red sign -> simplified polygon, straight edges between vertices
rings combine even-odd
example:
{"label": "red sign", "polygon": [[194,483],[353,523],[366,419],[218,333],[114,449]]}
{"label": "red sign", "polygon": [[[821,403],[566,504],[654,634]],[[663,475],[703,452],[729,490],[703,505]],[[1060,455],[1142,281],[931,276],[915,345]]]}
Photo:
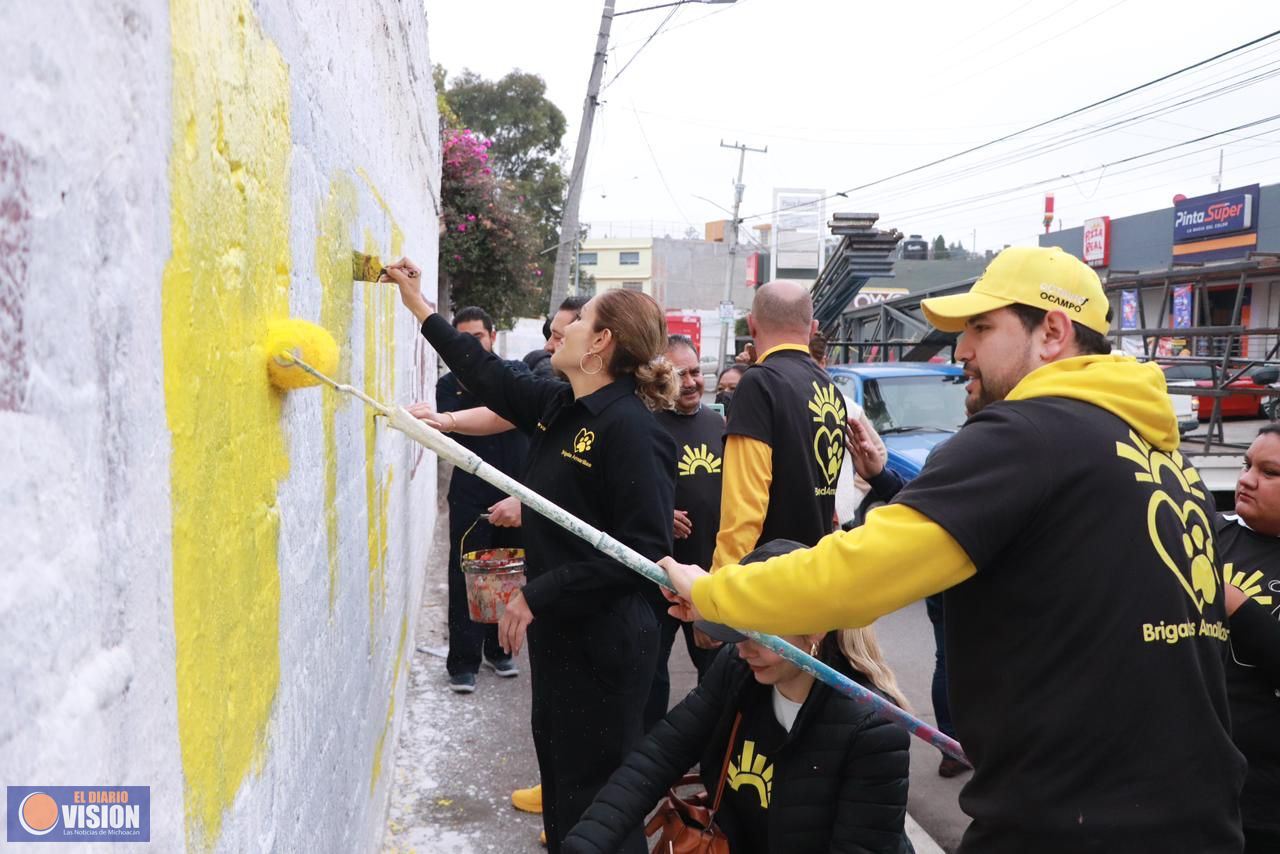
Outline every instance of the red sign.
{"label": "red sign", "polygon": [[759,270],[760,262],[760,253],[751,253],[747,256],[746,263],[746,283],[748,287],[757,287],[760,283],[760,274]]}
{"label": "red sign", "polygon": [[685,335],[692,339],[696,349],[701,353],[701,319],[698,315],[678,313],[668,313],[666,319],[668,334],[678,334]]}
{"label": "red sign", "polygon": [[1093,267],[1108,267],[1110,263],[1111,233],[1111,221],[1109,217],[1104,216],[1085,220],[1083,227],[1083,261]]}

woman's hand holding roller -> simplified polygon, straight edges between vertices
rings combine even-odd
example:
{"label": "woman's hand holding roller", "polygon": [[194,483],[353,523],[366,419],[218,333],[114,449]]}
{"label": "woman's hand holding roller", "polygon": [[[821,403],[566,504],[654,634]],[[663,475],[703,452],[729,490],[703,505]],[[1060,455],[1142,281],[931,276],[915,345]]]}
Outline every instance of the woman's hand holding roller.
{"label": "woman's hand holding roller", "polygon": [[708,575],[706,571],[696,566],[678,563],[674,558],[666,557],[656,562],[666,572],[677,592],[662,588],[663,596],[674,606],[667,610],[671,615],[685,622],[691,622],[701,618],[692,601],[692,586],[698,578]]}
{"label": "woman's hand holding roller", "polygon": [[528,628],[534,617],[521,593],[517,591],[509,599],[498,625],[498,637],[500,645],[510,655],[517,655],[523,646]]}
{"label": "woman's hand holding roller", "polygon": [[421,271],[406,257],[384,268],[378,282],[392,282],[398,286],[403,304],[411,311],[420,323],[436,311],[434,305],[423,297],[420,289]]}

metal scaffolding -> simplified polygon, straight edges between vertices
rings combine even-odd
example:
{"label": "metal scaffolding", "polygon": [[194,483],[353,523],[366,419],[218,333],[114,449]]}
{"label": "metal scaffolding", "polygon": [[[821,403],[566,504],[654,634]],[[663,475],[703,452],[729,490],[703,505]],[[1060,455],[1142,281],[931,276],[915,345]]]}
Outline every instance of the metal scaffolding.
{"label": "metal scaffolding", "polygon": [[[1280,327],[1241,320],[1250,287],[1276,285],[1274,294],[1267,292],[1264,307],[1272,317],[1280,304],[1280,253],[1252,253],[1247,260],[1209,265],[1182,265],[1152,272],[1111,271],[1103,284],[1113,307],[1113,327],[1108,337],[1141,359],[1164,365],[1194,364],[1210,367],[1213,378],[1209,385],[1170,387],[1169,392],[1213,400],[1213,407],[1203,427],[1183,439],[1197,455],[1239,455],[1248,445],[1226,442],[1223,427],[1222,401],[1230,395],[1258,396],[1262,413],[1274,420],[1280,412],[1280,404],[1266,404],[1280,397],[1280,385],[1230,385],[1265,368],[1280,369]],[[835,313],[828,305],[820,320],[834,362],[925,361],[941,355],[952,359],[956,335],[935,330],[924,317],[920,304],[923,299],[964,292],[977,280],[972,278],[898,297],[886,302]],[[1181,317],[1175,326],[1170,307],[1174,288],[1191,287],[1190,321]],[[1136,292],[1137,321],[1135,328],[1121,328],[1122,292]],[[1146,296],[1158,291],[1156,318],[1149,324]],[[1214,318],[1214,304],[1230,304],[1228,315]],[[852,289],[844,288],[846,306],[865,280]],[[833,264],[828,264],[817,282],[827,281]],[[1136,339],[1141,344],[1124,347],[1124,341]],[[1167,352],[1175,341],[1179,353]]]}

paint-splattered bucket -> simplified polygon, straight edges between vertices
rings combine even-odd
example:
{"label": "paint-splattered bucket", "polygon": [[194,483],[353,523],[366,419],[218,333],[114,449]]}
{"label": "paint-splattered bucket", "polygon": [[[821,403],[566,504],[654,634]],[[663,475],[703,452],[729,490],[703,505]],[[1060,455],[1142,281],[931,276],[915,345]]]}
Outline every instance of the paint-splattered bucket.
{"label": "paint-splattered bucket", "polygon": [[460,566],[464,575],[470,619],[475,622],[492,624],[499,622],[507,602],[513,594],[525,585],[525,551],[518,548],[493,548],[468,552],[464,550],[466,537],[474,526],[474,522],[461,539],[459,546],[461,553]]}

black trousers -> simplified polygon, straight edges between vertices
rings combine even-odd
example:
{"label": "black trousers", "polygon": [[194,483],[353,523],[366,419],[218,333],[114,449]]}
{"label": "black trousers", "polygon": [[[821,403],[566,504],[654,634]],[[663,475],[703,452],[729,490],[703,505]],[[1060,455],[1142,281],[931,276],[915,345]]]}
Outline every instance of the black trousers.
{"label": "black trousers", "polygon": [[659,645],[655,673],[644,713],[644,727],[646,732],[667,713],[670,699],[669,659],[677,632],[683,632],[686,648],[697,672],[699,683],[720,649],[702,649],[697,646],[693,636],[693,627],[691,623],[684,623],[666,613],[667,603],[661,605],[655,605],[655,613],[659,626]]}
{"label": "black trousers", "polygon": [[[450,676],[465,673],[477,673],[480,667],[482,654],[492,660],[501,660],[507,656],[498,643],[497,625],[476,623],[470,619],[465,586],[465,579],[460,569],[461,546],[460,539],[480,514],[486,512],[488,506],[477,506],[449,501],[450,548],[448,562],[448,612],[449,646],[446,667]],[[515,547],[518,543],[518,529],[496,529],[485,520],[480,520],[466,536],[465,549],[469,551],[495,547]]]}
{"label": "black trousers", "polygon": [[[631,592],[609,602],[600,612],[579,618],[535,618],[528,630],[532,688],[532,728],[543,792],[543,820],[550,852],[554,853],[608,779],[643,736],[643,712],[654,671],[658,642],[657,624],[651,607],[640,594]],[[641,826],[637,825],[619,850],[625,854],[645,854],[647,850]]]}

